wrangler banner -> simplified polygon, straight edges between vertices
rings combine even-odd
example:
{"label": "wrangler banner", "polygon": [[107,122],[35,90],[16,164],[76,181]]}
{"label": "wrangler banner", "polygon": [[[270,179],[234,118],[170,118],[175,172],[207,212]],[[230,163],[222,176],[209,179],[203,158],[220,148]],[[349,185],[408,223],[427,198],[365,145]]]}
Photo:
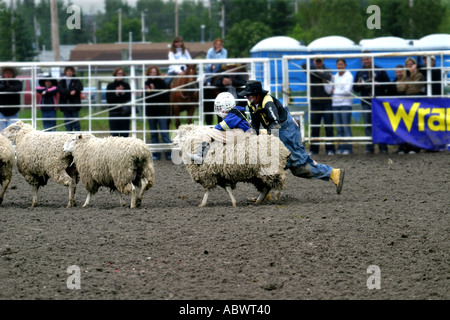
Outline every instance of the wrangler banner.
{"label": "wrangler banner", "polygon": [[373,143],[384,143],[392,145],[397,145],[403,143],[407,143],[426,150],[440,150],[447,149],[450,142],[450,98],[382,98],[378,99],[372,99],[372,135]]}

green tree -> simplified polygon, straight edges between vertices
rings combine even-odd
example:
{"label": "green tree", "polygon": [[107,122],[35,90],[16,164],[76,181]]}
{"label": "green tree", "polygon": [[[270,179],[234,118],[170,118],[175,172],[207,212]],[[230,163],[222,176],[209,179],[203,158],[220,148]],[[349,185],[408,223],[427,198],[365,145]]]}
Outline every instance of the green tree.
{"label": "green tree", "polygon": [[250,20],[245,20],[234,24],[227,34],[224,40],[227,44],[228,54],[230,58],[250,57],[250,49],[260,41],[268,37],[272,36],[272,31],[268,26],[261,22],[254,22]]}

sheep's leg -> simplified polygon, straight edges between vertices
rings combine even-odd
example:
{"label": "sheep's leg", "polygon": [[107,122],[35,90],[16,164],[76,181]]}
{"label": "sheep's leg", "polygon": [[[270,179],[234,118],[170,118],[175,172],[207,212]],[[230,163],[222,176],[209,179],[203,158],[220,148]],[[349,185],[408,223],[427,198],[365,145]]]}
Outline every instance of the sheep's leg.
{"label": "sheep's leg", "polygon": [[39,186],[33,186],[33,192],[32,205],[30,206],[35,207],[38,205],[38,192]]}
{"label": "sheep's leg", "polygon": [[257,199],[256,198],[255,204],[261,204],[263,202],[270,190],[269,188],[264,188],[260,193],[260,194]]}
{"label": "sheep's leg", "polygon": [[91,198],[92,194],[90,193],[89,192],[86,198],[85,203],[84,202],[83,207],[87,207],[90,203]]}
{"label": "sheep's leg", "polygon": [[143,195],[147,188],[148,180],[146,178],[142,178],[141,181],[141,187],[138,195],[136,201],[136,205],[138,208],[141,204],[143,197]]}
{"label": "sheep's leg", "polygon": [[234,207],[236,207],[236,200],[232,193],[231,186],[228,186],[228,184],[225,188],[231,199],[232,205]]}
{"label": "sheep's leg", "polygon": [[207,189],[205,189],[204,196],[202,201],[199,205],[199,207],[204,207],[206,205],[209,194],[209,190]]}
{"label": "sheep's leg", "polygon": [[75,181],[72,180],[72,181],[69,187],[69,201],[67,207],[68,208],[73,207],[71,206],[76,206],[75,199],[76,186]]}
{"label": "sheep's leg", "polygon": [[136,187],[131,183],[130,182],[131,186],[131,203],[130,208],[136,208],[136,202],[137,202],[136,200],[137,196]]}
{"label": "sheep's leg", "polygon": [[3,188],[1,193],[0,196],[0,205],[2,204],[4,196],[5,193],[11,180],[9,179],[8,179],[4,181],[3,184],[2,188]]}

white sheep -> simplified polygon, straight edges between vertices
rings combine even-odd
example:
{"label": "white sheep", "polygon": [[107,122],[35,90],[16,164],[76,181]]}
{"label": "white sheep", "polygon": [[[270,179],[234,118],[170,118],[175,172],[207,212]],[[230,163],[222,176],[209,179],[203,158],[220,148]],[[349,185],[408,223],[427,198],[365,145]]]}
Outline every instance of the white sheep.
{"label": "white sheep", "polygon": [[1,132],[4,136],[16,144],[17,167],[19,172],[23,175],[25,179],[33,188],[33,194],[32,207],[38,206],[38,192],[39,188],[45,186],[51,177],[56,183],[69,187],[69,201],[67,207],[76,206],[75,199],[76,186],[78,182],[78,174],[76,169],[72,164],[72,157],[65,154],[62,149],[65,142],[72,136],[68,133],[42,132],[35,129],[30,125],[19,120],[19,121],[9,126]]}
{"label": "white sheep", "polygon": [[13,147],[11,143],[7,138],[0,134],[0,184],[2,188],[0,192],[0,205],[3,203],[4,195],[8,187],[12,177],[12,173],[13,167],[15,160],[15,152]]}
{"label": "white sheep", "polygon": [[231,136],[231,140],[225,144],[216,140],[211,143],[209,150],[202,164],[195,164],[186,153],[195,153],[199,148],[204,134],[201,130],[216,130],[211,128],[200,127],[192,125],[183,125],[178,129],[178,133],[174,141],[180,148],[188,171],[194,181],[202,185],[205,191],[203,199],[199,206],[205,207],[210,190],[218,185],[225,189],[231,198],[232,205],[236,207],[236,200],[231,192],[238,182],[245,182],[252,183],[260,193],[256,200],[256,204],[261,204],[272,189],[278,192],[285,188],[286,173],[284,169],[290,154],[288,150],[278,138],[271,135],[256,135],[252,134],[236,135],[232,133],[235,129],[227,131]]}
{"label": "white sheep", "polygon": [[[131,203],[130,208],[137,208],[141,203],[144,192],[153,186],[155,174],[153,165],[152,154],[148,146],[142,140],[135,138],[115,137],[97,138],[79,134],[65,142],[63,150],[66,153],[72,155],[82,183],[88,192],[88,195],[83,207],[89,206],[92,197],[98,190],[102,186],[109,188],[113,191],[119,191],[120,204],[124,206],[125,202],[122,198],[121,194],[131,195]],[[140,188],[139,194],[137,194],[136,187]]]}

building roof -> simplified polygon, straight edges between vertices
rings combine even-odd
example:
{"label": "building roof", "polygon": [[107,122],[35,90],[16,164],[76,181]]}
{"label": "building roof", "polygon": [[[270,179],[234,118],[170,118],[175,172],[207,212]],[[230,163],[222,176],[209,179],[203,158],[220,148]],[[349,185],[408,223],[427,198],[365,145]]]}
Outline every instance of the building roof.
{"label": "building roof", "polygon": [[[129,43],[109,43],[107,44],[78,44],[71,52],[69,61],[103,61],[124,60],[123,53],[128,57]],[[167,60],[171,43],[132,43],[132,56],[133,60]],[[213,46],[212,42],[207,42],[203,43],[199,42],[185,42],[185,45],[190,54],[193,59],[198,58],[204,58],[209,48]]]}

